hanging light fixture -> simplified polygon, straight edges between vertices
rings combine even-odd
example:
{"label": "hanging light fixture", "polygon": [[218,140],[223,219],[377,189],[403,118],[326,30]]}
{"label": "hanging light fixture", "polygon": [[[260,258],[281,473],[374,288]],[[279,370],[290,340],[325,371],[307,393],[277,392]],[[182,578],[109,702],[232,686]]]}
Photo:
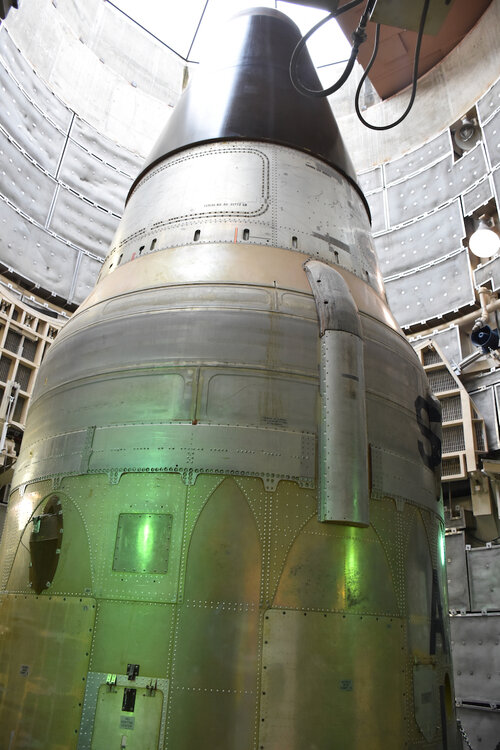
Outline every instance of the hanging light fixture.
{"label": "hanging light fixture", "polygon": [[469,248],[473,254],[480,258],[488,258],[496,255],[500,248],[500,237],[494,229],[495,224],[492,218],[485,214],[479,218],[479,224],[476,230],[471,236],[469,240]]}

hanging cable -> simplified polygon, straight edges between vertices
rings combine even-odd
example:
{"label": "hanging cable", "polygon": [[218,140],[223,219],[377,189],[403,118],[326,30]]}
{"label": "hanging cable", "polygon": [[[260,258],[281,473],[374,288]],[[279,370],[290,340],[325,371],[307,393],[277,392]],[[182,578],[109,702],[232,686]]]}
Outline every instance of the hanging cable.
{"label": "hanging cable", "polygon": [[320,90],[309,89],[300,81],[298,73],[298,63],[300,55],[310,37],[322,26],[331,19],[335,18],[361,4],[364,0],[352,0],[340,8],[335,8],[331,13],[316,24],[301,38],[293,51],[289,66],[290,78],[294,88],[302,94],[312,97],[319,98],[328,96],[341,88],[351,73],[358,54],[360,45],[367,39],[365,29],[371,13],[375,4],[375,0],[368,0],[367,4],[357,28],[352,34],[353,44],[351,54],[343,73],[339,79],[330,87]]}
{"label": "hanging cable", "polygon": [[373,52],[369,62],[358,85],[355,96],[355,108],[358,119],[367,127],[373,130],[380,131],[388,130],[400,124],[407,116],[411,110],[416,96],[418,79],[418,72],[421,44],[427,16],[430,0],[425,0],[420,22],[417,39],[414,58],[411,96],[408,104],[402,115],[392,123],[387,125],[373,125],[366,120],[361,113],[359,102],[361,90],[377,57],[379,43],[380,29],[380,24],[376,25],[375,42]]}

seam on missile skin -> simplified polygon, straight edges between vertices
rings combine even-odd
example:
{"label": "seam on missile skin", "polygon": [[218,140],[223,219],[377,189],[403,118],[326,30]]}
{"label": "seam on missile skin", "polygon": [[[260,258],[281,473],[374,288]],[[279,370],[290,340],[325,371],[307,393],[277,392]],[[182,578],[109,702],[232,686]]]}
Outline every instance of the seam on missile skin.
{"label": "seam on missile skin", "polygon": [[275,586],[272,592],[269,592],[269,598],[272,606],[276,599],[278,590],[288,558],[290,552],[299,536],[303,531],[305,527],[311,520],[317,516],[317,510],[315,509],[308,518],[305,519],[303,523],[299,528],[295,536],[290,541],[283,556],[282,564],[280,568],[279,573],[276,578]]}
{"label": "seam on missile skin", "polygon": [[332,167],[330,172],[328,169],[326,164],[323,165],[318,159],[318,164],[312,164],[308,162],[305,163],[305,166],[325,175],[326,176],[334,178],[338,184],[343,185],[346,178],[342,175],[336,170]]}
{"label": "seam on missile skin", "polygon": [[245,690],[216,688],[191,687],[179,685],[171,685],[172,689],[181,691],[213,693],[221,693],[243,695],[255,695],[257,691],[251,690]]}
{"label": "seam on missile skin", "polygon": [[220,601],[198,600],[194,600],[184,599],[183,604],[189,608],[198,608],[218,610],[237,611],[243,612],[252,611],[259,609],[259,602],[234,602]]}
{"label": "seam on missile skin", "polygon": [[[202,146],[199,151],[191,152],[166,163],[162,163],[150,172],[147,173],[144,177],[134,188],[133,193],[137,192],[141,187],[154,177],[165,170],[180,163],[188,161],[193,161],[207,154],[211,154],[215,153],[218,155],[224,153],[234,154],[235,153],[254,153],[262,159],[263,164],[267,165],[267,170],[263,172],[262,187],[267,189],[267,196],[269,193],[269,159],[266,154],[255,146],[242,147],[242,146],[233,147],[209,148]],[[132,192],[128,197],[127,203],[132,196]]]}

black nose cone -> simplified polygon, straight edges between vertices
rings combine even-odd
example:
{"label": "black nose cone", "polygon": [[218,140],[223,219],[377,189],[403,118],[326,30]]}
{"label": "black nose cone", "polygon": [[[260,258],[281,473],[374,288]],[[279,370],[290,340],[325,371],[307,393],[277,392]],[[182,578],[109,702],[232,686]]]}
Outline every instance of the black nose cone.
{"label": "black nose cone", "polygon": [[[299,29],[288,16],[275,10],[264,8],[254,8],[235,15],[224,27],[219,37],[215,40],[211,57],[195,73],[192,81],[181,98],[138,179],[151,167],[169,155],[195,145],[221,140],[250,140],[271,142],[292,147],[319,157],[342,173],[359,191],[353,166],[346,150],[328,100],[303,96],[293,88],[289,75],[289,64],[292,53],[301,36]],[[307,50],[301,55],[300,78],[310,88],[322,88]]]}

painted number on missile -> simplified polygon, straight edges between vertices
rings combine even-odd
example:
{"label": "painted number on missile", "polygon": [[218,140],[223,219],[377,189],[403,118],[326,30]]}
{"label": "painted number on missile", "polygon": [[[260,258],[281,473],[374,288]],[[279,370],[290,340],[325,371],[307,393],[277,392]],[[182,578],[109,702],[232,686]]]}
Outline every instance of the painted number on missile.
{"label": "painted number on missile", "polygon": [[417,423],[421,432],[425,439],[425,446],[423,441],[418,440],[418,447],[420,455],[425,465],[429,468],[433,470],[441,463],[441,440],[438,434],[433,431],[433,426],[441,424],[441,414],[432,401],[424,399],[422,396],[418,396],[415,402],[416,415]]}

